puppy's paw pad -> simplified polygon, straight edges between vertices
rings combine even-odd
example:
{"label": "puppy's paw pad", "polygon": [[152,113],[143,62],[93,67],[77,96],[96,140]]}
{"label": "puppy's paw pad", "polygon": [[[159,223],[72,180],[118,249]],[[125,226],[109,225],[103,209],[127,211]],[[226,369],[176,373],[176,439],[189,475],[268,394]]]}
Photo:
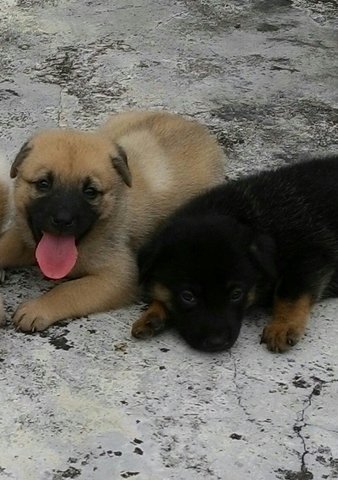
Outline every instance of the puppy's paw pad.
{"label": "puppy's paw pad", "polygon": [[261,339],[261,343],[265,343],[270,351],[275,352],[285,352],[291,347],[297,344],[301,337],[303,333],[303,329],[296,325],[288,323],[271,323],[264,328],[263,333]]}
{"label": "puppy's paw pad", "polygon": [[132,334],[135,338],[144,339],[152,337],[164,329],[165,325],[165,320],[159,316],[152,314],[148,314],[150,315],[143,316],[133,324],[132,329]]}

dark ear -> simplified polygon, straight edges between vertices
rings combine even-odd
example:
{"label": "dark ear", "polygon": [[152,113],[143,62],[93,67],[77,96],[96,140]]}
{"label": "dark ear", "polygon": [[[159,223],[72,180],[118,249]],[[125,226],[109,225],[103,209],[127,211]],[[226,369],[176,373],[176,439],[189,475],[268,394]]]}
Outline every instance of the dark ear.
{"label": "dark ear", "polygon": [[250,246],[250,253],[251,257],[254,262],[262,272],[266,275],[271,278],[275,278],[277,274],[275,258],[276,254],[276,248],[275,243],[271,237],[263,234],[258,234],[254,239]]}
{"label": "dark ear", "polygon": [[131,173],[128,166],[127,156],[126,153],[122,147],[118,146],[117,145],[118,151],[118,152],[117,156],[111,157],[113,166],[128,187],[132,187],[132,182]]}
{"label": "dark ear", "polygon": [[24,143],[19,152],[16,156],[13,163],[12,163],[10,171],[10,175],[11,179],[16,177],[18,172],[18,168],[29,154],[32,148],[29,144],[29,141],[28,141]]}

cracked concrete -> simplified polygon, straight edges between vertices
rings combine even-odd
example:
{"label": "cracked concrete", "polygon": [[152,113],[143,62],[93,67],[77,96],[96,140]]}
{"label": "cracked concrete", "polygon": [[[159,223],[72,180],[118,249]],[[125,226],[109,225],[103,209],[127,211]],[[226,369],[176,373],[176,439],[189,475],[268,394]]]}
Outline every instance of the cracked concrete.
{"label": "cracked concrete", "polygon": [[[338,387],[338,302],[334,299],[316,305],[304,340],[285,355],[273,355],[258,343],[268,312],[255,311],[247,318],[237,345],[229,352],[211,356],[190,350],[174,332],[168,332],[150,342],[138,342],[130,338],[130,325],[140,312],[140,305],[55,326],[39,335],[26,335],[15,332],[9,320],[0,337],[1,426],[0,451],[0,478],[25,480],[106,479],[133,478],[140,480],[244,480],[314,480],[338,478],[338,432],[337,409]],[[266,167],[284,164],[314,153],[338,151],[337,43],[337,1],[291,0],[189,0],[135,1],[115,0],[2,0],[0,16],[0,63],[1,147],[10,160],[27,137],[38,128],[61,126],[88,128],[98,125],[111,112],[135,107],[166,108],[190,116],[208,125],[224,147],[229,157],[228,175],[234,177]],[[35,269],[11,271],[3,287],[8,320],[19,303],[51,287]]]}

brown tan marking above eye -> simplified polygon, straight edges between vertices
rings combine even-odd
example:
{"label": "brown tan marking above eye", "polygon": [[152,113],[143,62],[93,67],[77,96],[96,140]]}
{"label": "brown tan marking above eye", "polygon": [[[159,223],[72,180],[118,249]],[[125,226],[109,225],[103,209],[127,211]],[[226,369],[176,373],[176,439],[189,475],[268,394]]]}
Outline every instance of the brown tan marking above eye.
{"label": "brown tan marking above eye", "polygon": [[170,305],[172,298],[172,297],[171,293],[169,289],[163,285],[159,283],[155,283],[152,288],[151,290],[151,294],[153,298],[157,300],[162,302],[167,305]]}
{"label": "brown tan marking above eye", "polygon": [[247,305],[245,306],[249,307],[253,305],[255,303],[256,299],[256,290],[254,286],[248,293],[247,298]]}

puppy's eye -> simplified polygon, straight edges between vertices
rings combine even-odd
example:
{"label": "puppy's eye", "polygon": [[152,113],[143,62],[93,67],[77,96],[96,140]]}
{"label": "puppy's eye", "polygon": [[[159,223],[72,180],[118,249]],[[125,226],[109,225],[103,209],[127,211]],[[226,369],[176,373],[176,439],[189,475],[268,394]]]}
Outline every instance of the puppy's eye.
{"label": "puppy's eye", "polygon": [[83,193],[87,199],[92,200],[96,199],[99,194],[99,192],[95,187],[89,186],[90,187],[86,187],[83,189]]}
{"label": "puppy's eye", "polygon": [[193,306],[197,303],[197,299],[196,298],[192,292],[188,290],[183,290],[180,294],[180,298],[183,303],[187,306]]}
{"label": "puppy's eye", "polygon": [[235,288],[234,288],[230,294],[230,301],[235,303],[236,302],[240,301],[243,298],[244,294],[243,290],[241,288],[237,287]]}
{"label": "puppy's eye", "polygon": [[52,185],[52,183],[50,180],[46,179],[41,179],[37,181],[36,180],[35,185],[36,189],[40,192],[45,192],[49,191]]}

